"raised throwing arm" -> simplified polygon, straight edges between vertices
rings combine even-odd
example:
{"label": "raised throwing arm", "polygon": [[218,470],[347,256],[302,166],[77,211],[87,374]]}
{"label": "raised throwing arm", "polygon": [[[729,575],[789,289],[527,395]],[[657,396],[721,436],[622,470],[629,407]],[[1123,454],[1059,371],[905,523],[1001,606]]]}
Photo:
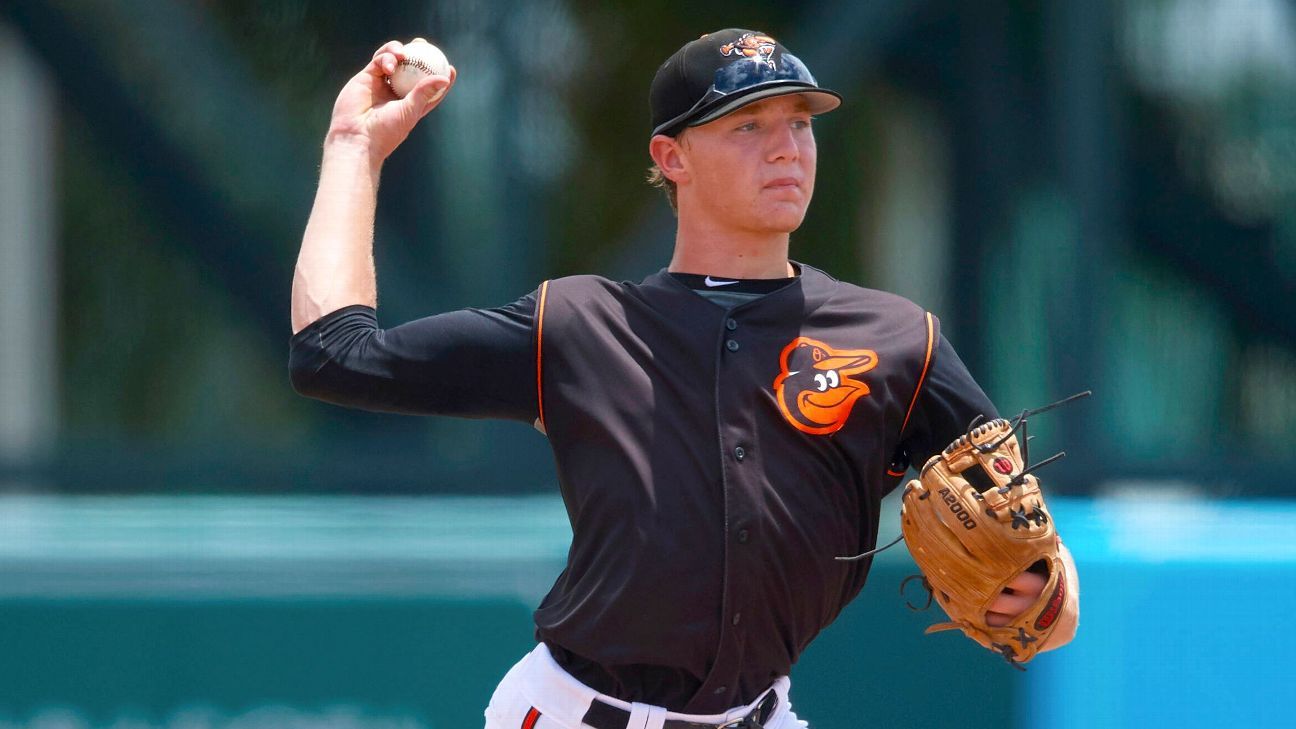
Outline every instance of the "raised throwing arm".
{"label": "raised throwing arm", "polygon": [[383,78],[394,71],[403,53],[403,44],[393,40],[378,48],[368,66],[348,80],[337,97],[325,141],[318,190],[304,236],[294,275],[291,300],[291,322],[294,335],[324,315],[350,305],[363,305],[376,308],[376,279],[373,261],[373,232],[379,176],[383,162],[407,137],[415,125],[446,97],[438,93],[451,87],[457,74],[452,66],[449,76],[431,76],[418,83],[403,99],[397,99]]}

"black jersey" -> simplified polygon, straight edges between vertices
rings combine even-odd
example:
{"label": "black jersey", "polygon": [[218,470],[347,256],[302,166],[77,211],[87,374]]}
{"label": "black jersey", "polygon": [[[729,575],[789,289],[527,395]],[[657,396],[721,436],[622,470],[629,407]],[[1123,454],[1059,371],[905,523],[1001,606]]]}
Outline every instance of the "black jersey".
{"label": "black jersey", "polygon": [[568,564],[535,613],[537,635],[573,675],[602,693],[689,713],[714,713],[753,700],[775,677],[787,674],[801,652],[862,588],[871,561],[835,561],[876,546],[880,500],[899,483],[909,461],[921,462],[961,434],[974,417],[998,415],[940,332],[938,319],[901,297],[840,282],[813,267],[800,265],[800,275],[778,290],[729,307],[717,305],[663,270],[634,285],[586,275],[550,281],[508,307],[443,314],[384,331],[377,328],[373,310],[354,306],[326,316],[292,338],[293,384],[304,394],[345,405],[398,412],[510,418],[534,422],[549,437],[574,534]]}

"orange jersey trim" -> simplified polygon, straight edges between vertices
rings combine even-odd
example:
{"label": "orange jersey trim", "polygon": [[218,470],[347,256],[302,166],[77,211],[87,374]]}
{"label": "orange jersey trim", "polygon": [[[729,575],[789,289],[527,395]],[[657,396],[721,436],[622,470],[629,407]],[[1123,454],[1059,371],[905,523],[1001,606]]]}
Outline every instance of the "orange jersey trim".
{"label": "orange jersey trim", "polygon": [[548,279],[541,285],[536,317],[537,323],[537,342],[536,357],[538,418],[541,426],[545,427],[545,419],[543,401],[543,370],[542,363],[543,351],[542,347],[544,314],[547,297]]}
{"label": "orange jersey trim", "polygon": [[902,438],[924,383],[929,367],[934,345],[934,326],[933,315],[929,312],[925,312],[925,316],[927,332],[927,343],[925,359],[922,371],[899,434]]}

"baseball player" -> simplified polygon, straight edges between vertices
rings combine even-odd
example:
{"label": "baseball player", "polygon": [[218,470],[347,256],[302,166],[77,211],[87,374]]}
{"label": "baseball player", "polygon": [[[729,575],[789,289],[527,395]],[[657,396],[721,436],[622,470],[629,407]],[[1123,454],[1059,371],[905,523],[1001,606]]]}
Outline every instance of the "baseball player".
{"label": "baseball player", "polygon": [[[291,376],[300,394],[345,406],[400,413],[506,418],[531,423],[549,439],[573,532],[568,564],[534,614],[538,644],[503,678],[485,711],[487,728],[680,729],[710,727],[802,728],[789,702],[789,671],[801,652],[863,587],[871,560],[836,561],[876,546],[881,498],[898,485],[910,463],[921,464],[967,430],[971,421],[998,415],[941,333],[938,318],[899,296],[855,286],[789,257],[789,235],[800,226],[814,191],[817,153],[812,118],[837,108],[841,96],[820,86],[800,59],[765,33],[729,28],[687,43],[662,64],[651,84],[651,178],[665,189],[679,221],[669,266],[635,284],[584,275],[551,280],[506,306],[444,313],[383,330],[377,325],[372,229],[381,164],[454,83],[456,71],[423,81],[401,100],[382,83],[402,54],[402,44],[390,41],[340,92],[326,139],[318,195],[306,229],[292,289]],[[990,625],[1006,625],[1039,599],[1046,578],[1029,571],[1009,577],[984,617]],[[1059,645],[1074,631],[1074,614],[1060,619]]]}

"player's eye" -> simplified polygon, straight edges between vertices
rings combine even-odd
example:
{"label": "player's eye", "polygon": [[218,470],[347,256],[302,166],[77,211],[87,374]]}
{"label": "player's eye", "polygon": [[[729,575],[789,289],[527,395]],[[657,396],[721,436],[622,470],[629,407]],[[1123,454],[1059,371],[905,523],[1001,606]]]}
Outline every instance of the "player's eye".
{"label": "player's eye", "polygon": [[818,386],[818,391],[823,392],[828,389],[828,381],[824,374],[815,374],[814,379]]}
{"label": "player's eye", "polygon": [[827,371],[827,379],[829,386],[835,388],[839,386],[840,382],[839,374],[835,370]]}

